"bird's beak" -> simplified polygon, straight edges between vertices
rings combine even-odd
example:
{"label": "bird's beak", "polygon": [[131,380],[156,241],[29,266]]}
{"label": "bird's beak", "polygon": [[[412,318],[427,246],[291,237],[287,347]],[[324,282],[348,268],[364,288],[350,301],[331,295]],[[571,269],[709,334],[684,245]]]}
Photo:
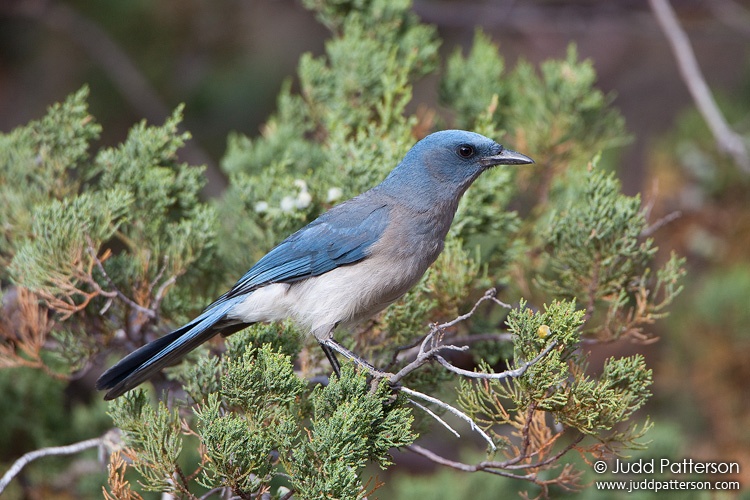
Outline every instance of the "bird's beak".
{"label": "bird's beak", "polygon": [[516,165],[531,164],[536,163],[532,159],[518,152],[508,149],[502,149],[500,153],[482,158],[480,162],[483,167],[489,167],[497,165]]}

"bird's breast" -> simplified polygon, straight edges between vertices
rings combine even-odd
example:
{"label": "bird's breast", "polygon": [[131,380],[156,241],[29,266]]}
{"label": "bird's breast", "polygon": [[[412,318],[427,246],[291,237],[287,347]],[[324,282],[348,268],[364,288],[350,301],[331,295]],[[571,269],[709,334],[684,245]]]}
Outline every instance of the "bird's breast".
{"label": "bird's breast", "polygon": [[369,248],[367,257],[355,263],[338,267],[320,275],[287,284],[271,284],[254,291],[231,315],[247,322],[268,321],[291,318],[320,339],[328,337],[337,325],[350,325],[371,317],[401,297],[416,284],[443,249],[444,239],[454,213],[423,214],[417,216],[392,211],[388,226],[378,241]]}

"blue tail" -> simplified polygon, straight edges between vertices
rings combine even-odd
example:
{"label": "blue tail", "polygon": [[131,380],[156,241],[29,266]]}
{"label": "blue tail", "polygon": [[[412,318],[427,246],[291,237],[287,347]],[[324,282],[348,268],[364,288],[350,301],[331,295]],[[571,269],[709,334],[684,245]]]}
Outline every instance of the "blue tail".
{"label": "blue tail", "polygon": [[194,320],[174,331],[141,347],[124,358],[100,376],[96,383],[96,388],[100,390],[109,389],[104,398],[106,400],[114,399],[151,377],[154,373],[175,362],[183,356],[214,336],[218,333],[230,334],[248,325],[226,322],[226,316],[230,309],[236,304],[238,300],[230,300],[210,307]]}

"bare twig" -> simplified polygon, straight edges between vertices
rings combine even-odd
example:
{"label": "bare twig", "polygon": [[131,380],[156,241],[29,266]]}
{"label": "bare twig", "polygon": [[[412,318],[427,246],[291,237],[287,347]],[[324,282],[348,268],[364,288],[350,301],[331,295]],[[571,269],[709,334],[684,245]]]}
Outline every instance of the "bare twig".
{"label": "bare twig", "polygon": [[523,475],[519,475],[499,469],[487,468],[480,464],[472,465],[448,459],[418,445],[413,444],[406,446],[406,449],[418,454],[438,464],[450,467],[459,470],[467,472],[473,472],[484,471],[493,474],[516,479],[525,479],[531,481],[535,480],[533,474]]}
{"label": "bare twig", "polygon": [[706,122],[714,137],[720,150],[731,156],[740,169],[750,174],[750,155],[742,137],[731,129],[722,115],[700,70],[688,37],[680,25],[676,15],[668,0],[649,0],[649,4],[671,47],[677,62],[679,70],[698,109]]}
{"label": "bare twig", "polygon": [[410,398],[409,401],[410,403],[424,411],[446,428],[457,437],[459,438],[461,437],[459,433],[440,417],[427,407]]}
{"label": "bare twig", "polygon": [[[383,372],[331,339],[322,340],[323,344],[356,363],[377,378],[387,378],[388,382],[397,390],[436,405],[452,413],[469,424],[472,430],[478,433],[488,443],[492,450],[496,450],[496,446],[489,435],[470,417],[460,410],[438,399],[398,384],[407,375],[433,359],[437,361],[449,370],[460,375],[475,378],[500,380],[510,377],[517,377],[523,375],[531,365],[537,363],[555,347],[558,342],[554,340],[541,352],[534,358],[515,369],[497,373],[472,372],[455,367],[437,353],[444,350],[463,351],[469,349],[469,345],[461,346],[441,344],[445,329],[469,318],[475,313],[480,304],[488,300],[495,300],[495,289],[489,289],[474,305],[468,313],[461,315],[450,321],[440,324],[433,324],[429,332],[421,341],[416,358],[395,374]],[[459,433],[437,415],[426,407],[410,399],[413,404],[426,412],[459,438]]]}
{"label": "bare twig", "polygon": [[558,452],[541,461],[525,463],[518,463],[533,457],[536,453],[528,454],[522,453],[505,461],[485,461],[475,464],[468,464],[448,459],[416,444],[405,446],[409,450],[427,458],[435,463],[466,472],[486,472],[506,477],[534,482],[538,482],[536,471],[523,475],[511,472],[521,470],[533,470],[550,465],[557,461],[581,442],[585,436],[580,433],[576,438]]}
{"label": "bare twig", "polygon": [[384,372],[376,368],[371,364],[359,356],[349,350],[332,339],[326,339],[321,342],[329,347],[369,372],[373,377],[380,378],[387,378],[390,374]]}
{"label": "bare twig", "polygon": [[537,363],[553,349],[557,345],[557,341],[553,340],[549,345],[534,358],[516,369],[508,370],[498,373],[475,372],[462,369],[451,364],[441,356],[435,354],[434,357],[440,364],[450,371],[466,377],[482,379],[502,380],[509,377],[513,378],[521,376],[527,371],[529,367]]}
{"label": "bare twig", "polygon": [[478,433],[489,445],[492,450],[496,450],[496,446],[492,440],[470,417],[460,410],[431,396],[425,394],[402,386],[399,390],[411,396],[427,401],[440,407],[452,413],[469,424],[472,430]]}
{"label": "bare twig", "polygon": [[439,339],[435,340],[438,334],[443,335],[439,325],[433,325],[431,330],[421,343],[419,351],[415,359],[406,365],[395,374],[390,376],[389,381],[392,384],[396,384],[407,375],[428,362],[441,350],[454,350],[463,351],[468,349],[468,345],[460,347],[451,345],[445,345],[439,344]]}
{"label": "bare twig", "polygon": [[643,229],[641,233],[641,237],[648,237],[653,235],[657,230],[675,220],[679,219],[682,215],[682,211],[674,211],[670,213],[659,219],[649,226]]}
{"label": "bare twig", "polygon": [[163,282],[159,288],[154,296],[153,303],[153,309],[157,311],[165,295],[166,290],[177,281],[178,275],[173,275]]}
{"label": "bare twig", "polygon": [[[97,268],[107,281],[109,286],[119,299],[126,303],[130,307],[142,313],[152,319],[156,317],[156,312],[153,310],[140,305],[121,292],[104,268],[103,264],[103,260],[98,257],[96,250],[93,246],[91,240],[87,237],[88,243],[87,249]],[[108,251],[105,255],[104,260],[109,256]]]}
{"label": "bare twig", "polygon": [[[386,368],[389,369],[396,364],[401,353],[405,351],[409,351],[431,339],[435,334],[453,326],[471,317],[482,303],[486,301],[492,301],[501,306],[510,309],[511,306],[497,299],[496,294],[497,292],[495,288],[489,288],[484,294],[473,306],[470,311],[457,317],[452,320],[438,325],[434,325],[429,333],[423,337],[417,339],[411,343],[406,345],[396,347],[394,351],[391,359]],[[407,370],[402,369],[403,374],[396,377],[396,381],[429,359],[422,358],[417,366],[409,366]],[[497,337],[487,338],[484,340],[511,340],[510,334],[498,334],[506,337]],[[463,337],[460,342],[475,342],[480,340],[470,341]],[[466,346],[461,348],[453,348],[455,350],[465,350]],[[415,356],[415,360],[423,350],[422,348]],[[451,349],[452,347],[447,346],[442,348]]]}
{"label": "bare twig", "polygon": [[1,494],[11,481],[27,464],[36,459],[48,456],[61,455],[69,455],[77,453],[90,448],[101,446],[104,438],[100,437],[82,441],[71,445],[55,447],[42,448],[25,454],[16,461],[0,480],[0,492]]}
{"label": "bare twig", "polygon": [[455,325],[471,317],[482,303],[488,300],[491,300],[500,305],[507,308],[511,308],[511,306],[496,299],[497,290],[494,288],[489,288],[484,294],[474,305],[470,311],[453,319],[453,320],[437,325],[437,328],[443,330]]}

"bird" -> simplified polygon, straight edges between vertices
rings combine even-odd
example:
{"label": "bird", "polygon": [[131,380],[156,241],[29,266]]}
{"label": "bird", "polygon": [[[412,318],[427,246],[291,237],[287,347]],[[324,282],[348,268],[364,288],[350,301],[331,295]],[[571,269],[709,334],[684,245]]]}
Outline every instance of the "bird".
{"label": "bird", "polygon": [[532,159],[475,132],[459,130],[442,130],[428,135],[416,143],[381,183],[359,195],[336,205],[285,239],[259,260],[227,291],[190,322],[132,352],[102,374],[95,383],[98,390],[107,390],[104,399],[111,400],[134,388],[217,334],[227,336],[255,323],[290,319],[310,332],[317,339],[337,376],[340,369],[335,352],[367,364],[334,341],[333,334],[337,327],[349,327],[373,316],[401,297],[417,283],[441,252],[462,195],[482,173],[495,166],[533,164]]}

